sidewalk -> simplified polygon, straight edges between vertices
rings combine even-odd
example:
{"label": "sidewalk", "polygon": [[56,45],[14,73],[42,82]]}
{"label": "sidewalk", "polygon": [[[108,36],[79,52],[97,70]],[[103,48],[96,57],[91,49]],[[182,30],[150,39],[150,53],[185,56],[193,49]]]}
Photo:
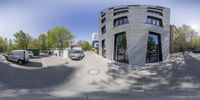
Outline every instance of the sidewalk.
{"label": "sidewalk", "polygon": [[168,97],[154,95],[150,93],[140,92],[107,92],[103,91],[89,92],[82,93],[74,92],[70,91],[66,92],[65,93],[70,96],[61,97],[55,96],[54,96],[46,94],[43,94],[32,91],[32,92],[33,93],[24,95],[20,95],[13,97],[8,97],[0,98],[2,100],[199,100],[199,98],[198,97],[184,96],[176,96],[172,97],[168,96]]}

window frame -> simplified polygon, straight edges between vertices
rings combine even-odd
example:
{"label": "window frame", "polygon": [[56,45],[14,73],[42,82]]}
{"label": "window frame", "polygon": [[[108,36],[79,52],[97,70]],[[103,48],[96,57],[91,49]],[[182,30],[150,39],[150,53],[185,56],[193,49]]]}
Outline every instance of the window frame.
{"label": "window frame", "polygon": [[106,25],[104,25],[103,27],[102,25],[101,31],[102,35],[106,33]]}
{"label": "window frame", "polygon": [[151,16],[147,16],[147,17],[145,21],[146,24],[149,24],[161,27],[163,27],[163,22],[161,18]]}
{"label": "window frame", "polygon": [[163,16],[163,13],[158,11],[152,10],[147,10],[147,13],[155,14],[158,15]]}
{"label": "window frame", "polygon": [[146,8],[149,10],[157,10],[162,11],[164,10],[160,8],[148,7]]}
{"label": "window frame", "polygon": [[[113,21],[113,27],[121,26],[122,25],[129,24],[129,21],[127,16],[121,16],[123,17],[115,18]],[[118,23],[118,24],[117,25],[117,23]]]}
{"label": "window frame", "polygon": [[101,21],[102,24],[106,22],[106,18],[104,17]]}
{"label": "window frame", "polygon": [[117,8],[113,9],[113,11],[126,10],[130,9],[128,8],[130,7],[119,7],[121,8]]}
{"label": "window frame", "polygon": [[122,14],[129,13],[129,11],[127,10],[120,10],[122,11],[117,11],[113,13],[113,16],[121,15]]}

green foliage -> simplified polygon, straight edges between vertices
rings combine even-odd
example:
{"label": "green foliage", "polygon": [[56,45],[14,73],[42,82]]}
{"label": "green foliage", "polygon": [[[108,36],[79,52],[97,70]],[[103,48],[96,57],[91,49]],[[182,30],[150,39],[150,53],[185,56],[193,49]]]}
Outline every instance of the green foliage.
{"label": "green foliage", "polygon": [[47,39],[46,41],[47,37],[45,34],[41,34],[38,38],[38,41],[37,39],[39,49],[43,50],[47,49]]}
{"label": "green foliage", "polygon": [[200,36],[195,36],[197,37],[194,37],[191,44],[192,48],[200,48]]}
{"label": "green foliage", "polygon": [[156,48],[156,44],[153,38],[154,37],[149,37],[148,41],[149,45],[148,43],[149,46],[147,47],[150,49],[147,49],[151,51],[156,50],[157,46]]}
{"label": "green foliage", "polygon": [[8,51],[8,45],[7,40],[2,38],[1,36],[0,38],[0,52],[4,52]]}
{"label": "green foliage", "polygon": [[76,45],[81,46],[83,50],[91,50],[92,48],[89,42],[84,40],[81,40],[77,42]]}
{"label": "green foliage", "polygon": [[70,31],[67,29],[63,27],[57,27],[53,28],[51,31],[50,29],[47,33],[47,35],[48,39],[47,37],[49,44],[49,46],[53,48],[57,47],[58,48],[63,48],[68,47],[69,44],[69,40],[70,41],[74,38]]}
{"label": "green foliage", "polygon": [[198,45],[197,42],[198,44],[197,40],[199,40],[194,38],[198,37],[197,32],[194,31],[190,26],[186,25],[182,25],[180,28],[179,26],[177,30],[178,32],[178,36],[176,40],[175,41],[178,46],[183,50],[184,50],[184,51],[189,49],[194,48]]}
{"label": "green foliage", "polygon": [[56,48],[57,46],[55,34],[50,30],[47,32],[47,38],[48,44],[48,48]]}
{"label": "green foliage", "polygon": [[28,49],[39,49],[39,44],[38,39],[31,38],[28,45]]}
{"label": "green foliage", "polygon": [[28,44],[30,39],[30,37],[27,33],[26,35],[21,29],[21,31],[17,32],[14,34],[15,40],[14,40],[16,44],[16,47],[19,49],[27,49],[28,48]]}

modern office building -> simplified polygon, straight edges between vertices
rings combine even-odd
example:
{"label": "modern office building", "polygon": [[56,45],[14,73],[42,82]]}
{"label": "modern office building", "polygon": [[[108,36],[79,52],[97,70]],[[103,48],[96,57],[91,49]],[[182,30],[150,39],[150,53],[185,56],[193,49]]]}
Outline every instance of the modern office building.
{"label": "modern office building", "polygon": [[99,18],[99,54],[108,59],[123,62],[129,63],[131,65],[138,65],[142,66],[146,63],[158,62],[164,60],[166,60],[169,56],[170,48],[169,50],[170,32],[170,9],[165,7],[156,6],[148,5],[127,5],[123,6],[117,6],[105,9],[100,13]]}

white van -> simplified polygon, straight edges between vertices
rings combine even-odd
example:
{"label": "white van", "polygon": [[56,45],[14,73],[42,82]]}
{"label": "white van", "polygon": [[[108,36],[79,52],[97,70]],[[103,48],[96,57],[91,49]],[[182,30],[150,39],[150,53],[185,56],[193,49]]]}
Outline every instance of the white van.
{"label": "white van", "polygon": [[29,62],[29,52],[26,50],[16,50],[9,52],[6,58],[8,59],[6,60],[15,61],[13,62],[18,62],[18,64],[22,64],[26,62]]}

